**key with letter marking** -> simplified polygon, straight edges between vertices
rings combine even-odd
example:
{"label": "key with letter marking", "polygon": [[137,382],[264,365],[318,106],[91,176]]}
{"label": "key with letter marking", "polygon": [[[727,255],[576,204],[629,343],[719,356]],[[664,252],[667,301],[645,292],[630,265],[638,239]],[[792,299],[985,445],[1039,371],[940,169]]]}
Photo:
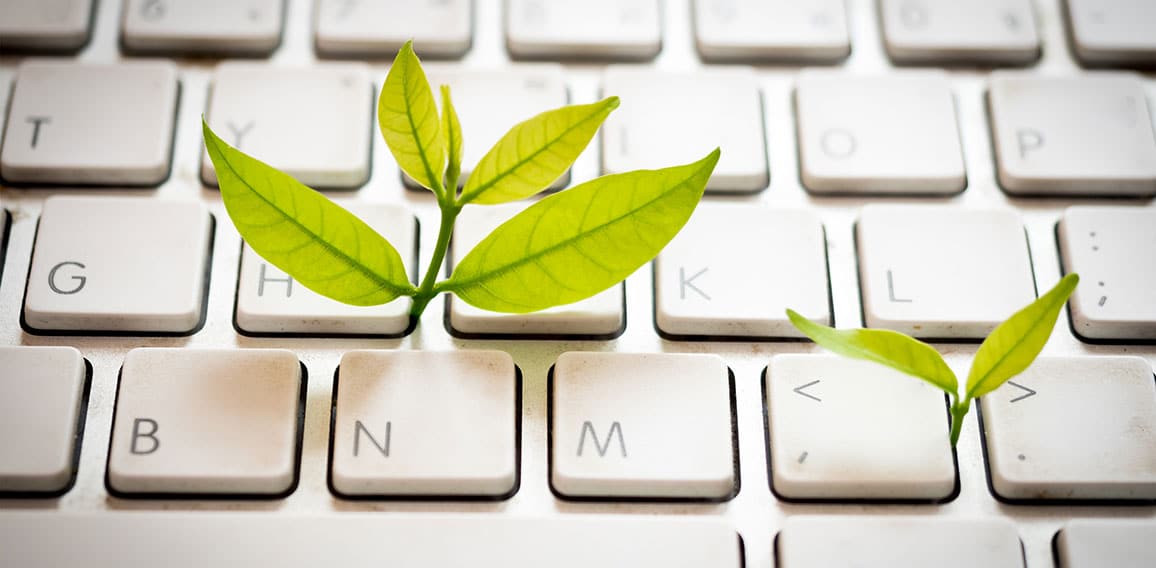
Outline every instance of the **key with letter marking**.
{"label": "key with letter marking", "polygon": [[167,54],[202,54],[265,55],[271,53],[280,44],[284,17],[285,0],[125,0],[121,30],[122,46],[133,52]]}
{"label": "key with letter marking", "polygon": [[1083,62],[1090,65],[1127,66],[1150,66],[1156,62],[1156,34],[1151,33],[1156,27],[1156,4],[1148,0],[1064,0],[1075,55]]}
{"label": "key with letter marking", "polygon": [[551,381],[551,487],[566,497],[628,497],[727,500],[737,489],[731,400],[727,367],[719,356],[695,354],[642,354],[569,352],[561,355],[554,366]]}
{"label": "key with letter marking", "polygon": [[331,485],[339,494],[362,496],[507,496],[515,490],[517,479],[518,382],[512,357],[499,351],[420,352],[416,351],[355,351],[344,354],[337,377]]}
{"label": "key with letter marking", "polygon": [[646,60],[656,57],[662,47],[662,35],[659,0],[585,0],[579,3],[568,0],[506,0],[505,5],[506,45],[511,57],[533,59],[556,59],[573,58],[596,59]]}
{"label": "key with letter marking", "polygon": [[1043,195],[1066,194],[1116,196],[1156,196],[1156,139],[1142,80],[1134,74],[1105,72],[1076,77],[1043,77],[1014,72],[998,71],[992,74],[988,95],[992,134],[1000,183],[1007,192],[1019,195]]}
{"label": "key with letter marking", "polygon": [[0,4],[0,45],[4,50],[15,49],[54,51],[60,50],[67,51],[80,49],[88,42],[90,35],[90,20],[94,0],[6,0]]}
{"label": "key with letter marking", "polygon": [[813,0],[809,2],[799,2],[792,0],[695,0],[693,6],[696,45],[699,53],[704,59],[715,61],[808,61],[828,63],[836,62],[848,56],[851,50],[844,0]]}
{"label": "key with letter marking", "polygon": [[326,56],[386,56],[396,53],[407,40],[413,40],[416,52],[422,57],[461,57],[470,49],[472,38],[473,0],[318,0],[316,6],[314,40],[317,51]]}
{"label": "key with letter marking", "polygon": [[116,412],[109,455],[107,478],[110,489],[125,494],[212,494],[279,495],[287,492],[296,484],[299,447],[302,392],[304,380],[297,357],[290,351],[269,349],[211,350],[145,348],[132,350],[126,355],[117,392]]}
{"label": "key with letter marking", "polygon": [[1000,323],[1036,298],[1033,272],[1025,233],[1018,214],[1011,210],[964,209],[938,206],[899,206],[869,205],[864,208],[856,226],[862,303],[866,326],[891,329],[918,337],[939,339],[962,338],[982,339]]}
{"label": "key with letter marking", "polygon": [[94,331],[129,333],[188,333],[196,329],[202,320],[206,281],[206,266],[210,253],[212,219],[204,205],[198,202],[164,201],[145,198],[57,196],[45,200],[36,240],[23,314],[27,325],[36,330]]}
{"label": "key with letter marking", "polygon": [[1040,56],[1040,44],[1031,0],[971,0],[964,2],[953,0],[881,0],[879,8],[887,52],[894,61],[902,63],[958,63],[1029,64]]}
{"label": "key with letter marking", "polygon": [[803,184],[809,191],[817,193],[914,194],[950,194],[962,191],[967,184],[951,86],[944,73],[927,71],[898,73],[888,76],[848,76],[844,73],[805,69],[799,77],[795,95],[800,168]]}
{"label": "key with letter marking", "polygon": [[[132,62],[113,64],[93,64],[65,61],[34,59],[23,62],[18,71],[0,158],[0,174],[9,182],[30,183],[125,185],[155,185],[163,181],[169,173],[178,88],[176,66],[168,62]],[[77,93],[84,93],[84,104],[77,104]]]}
{"label": "key with letter marking", "polygon": [[86,373],[85,363],[79,351],[71,347],[0,347],[0,495],[6,492],[35,492],[50,493],[64,490],[74,475],[74,455],[76,451],[78,422],[83,410],[81,405]]}

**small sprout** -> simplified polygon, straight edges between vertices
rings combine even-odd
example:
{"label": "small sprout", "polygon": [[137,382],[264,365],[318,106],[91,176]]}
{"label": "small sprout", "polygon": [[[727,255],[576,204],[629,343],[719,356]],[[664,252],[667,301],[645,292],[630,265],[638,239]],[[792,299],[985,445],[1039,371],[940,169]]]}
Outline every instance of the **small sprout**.
{"label": "small sprout", "polygon": [[438,282],[458,214],[466,204],[492,205],[524,199],[542,192],[567,171],[620,101],[614,96],[592,104],[566,106],[540,114],[512,127],[482,158],[461,186],[462,129],[447,86],[440,86],[441,112],[410,41],[399,52],[382,87],[377,110],[380,132],[401,170],[435,195],[442,219],[430,264],[416,287],[410,280],[398,251],[384,238],[351,213],[282,172],[228,145],[203,122],[204,143],[217,173],[222,200],[240,235],[256,253],[317,293],[351,305],[379,305],[403,296],[412,297],[411,318],[419,318],[430,301],[445,291],[478,308],[509,313],[526,313],[581,300],[614,286],[658,254],[689,219],[721,154],[717,148],[698,162],[657,170],[642,170],[601,177],[539,200],[492,232],[458,262],[450,278]]}
{"label": "small sprout", "polygon": [[792,310],[786,310],[792,324],[816,343],[829,350],[844,356],[876,362],[923,380],[946,392],[952,398],[950,439],[953,447],[957,444],[964,418],[970,409],[972,400],[991,392],[1026,369],[1040,353],[1050,336],[1061,309],[1077,285],[1079,278],[1075,273],[1066,276],[1049,291],[996,327],[978,348],[963,393],[959,392],[958,379],[939,353],[931,346],[899,332],[877,329],[838,330],[812,322]]}

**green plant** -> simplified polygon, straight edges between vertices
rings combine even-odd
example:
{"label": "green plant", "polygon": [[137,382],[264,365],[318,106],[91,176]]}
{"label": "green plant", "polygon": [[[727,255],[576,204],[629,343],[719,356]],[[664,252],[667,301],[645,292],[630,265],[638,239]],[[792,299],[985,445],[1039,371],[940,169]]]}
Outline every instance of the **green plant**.
{"label": "green plant", "polygon": [[656,170],[642,170],[601,177],[543,198],[496,229],[458,261],[449,279],[438,281],[458,214],[468,204],[490,205],[515,201],[540,193],[568,170],[618,103],[616,96],[591,104],[567,106],[548,111],[516,125],[485,154],[459,189],[463,133],[447,87],[442,85],[440,117],[433,93],[410,41],[398,52],[377,101],[380,132],[402,171],[435,195],[442,219],[431,262],[417,286],[410,281],[398,250],[360,219],[284,173],[229,146],[203,122],[204,142],[216,171],[225,208],[243,238],[257,253],[315,292],[350,305],[378,305],[406,295],[412,298],[411,316],[418,319],[430,301],[445,291],[478,308],[509,313],[526,313],[581,300],[613,286],[657,255],[689,219],[720,156],[718,148],[695,163]]}
{"label": "green plant", "polygon": [[931,346],[899,332],[877,329],[838,330],[812,322],[792,310],[786,310],[792,324],[816,343],[829,350],[844,356],[876,362],[923,380],[945,391],[951,398],[951,425],[950,438],[953,448],[958,441],[963,419],[970,409],[972,400],[991,392],[1027,368],[1036,358],[1049,338],[1062,307],[1077,285],[1079,278],[1075,273],[1066,276],[1049,291],[996,327],[977,349],[964,392],[960,394],[957,377],[938,352]]}

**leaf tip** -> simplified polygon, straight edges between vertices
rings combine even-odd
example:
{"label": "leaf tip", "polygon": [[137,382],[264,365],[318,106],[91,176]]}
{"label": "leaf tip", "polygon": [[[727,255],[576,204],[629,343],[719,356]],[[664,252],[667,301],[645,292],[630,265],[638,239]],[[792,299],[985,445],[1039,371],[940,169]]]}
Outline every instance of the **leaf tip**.
{"label": "leaf tip", "polygon": [[612,110],[616,109],[620,106],[621,102],[619,96],[610,96],[603,101],[608,110]]}

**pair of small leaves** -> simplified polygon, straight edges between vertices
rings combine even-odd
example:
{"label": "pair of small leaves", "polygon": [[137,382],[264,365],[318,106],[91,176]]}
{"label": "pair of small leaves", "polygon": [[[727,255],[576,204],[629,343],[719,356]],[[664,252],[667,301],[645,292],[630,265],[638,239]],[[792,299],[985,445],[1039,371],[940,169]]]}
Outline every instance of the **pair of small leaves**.
{"label": "pair of small leaves", "polygon": [[1026,369],[1040,353],[1050,336],[1061,309],[1077,285],[1079,278],[1077,274],[1069,274],[1060,280],[1052,289],[996,327],[980,346],[973,360],[964,392],[960,394],[957,378],[938,352],[927,344],[895,331],[871,329],[837,330],[813,322],[788,309],[788,317],[797,328],[818,344],[833,352],[849,357],[877,362],[930,383],[950,394],[964,412],[971,399],[986,395]]}
{"label": "pair of small leaves", "polygon": [[[278,170],[229,146],[203,123],[205,145],[217,172],[225,207],[241,235],[257,253],[317,293],[352,305],[377,305],[397,298],[449,291],[483,310],[523,313],[577,301],[607,289],[653,258],[689,219],[719,158],[718,149],[696,163],[659,170],[631,172],[597,179],[543,199],[495,230],[459,262],[450,280],[417,289],[408,279],[401,257],[391,244],[352,214]],[[444,222],[468,203],[498,204],[535,195],[564,174],[619,102],[614,96],[590,105],[576,105],[545,112],[513,127],[481,160],[457,195],[463,133],[447,87],[443,86],[440,120],[429,84],[411,45],[407,43],[391,68],[379,97],[378,118],[381,132],[402,171],[437,194]]]}

